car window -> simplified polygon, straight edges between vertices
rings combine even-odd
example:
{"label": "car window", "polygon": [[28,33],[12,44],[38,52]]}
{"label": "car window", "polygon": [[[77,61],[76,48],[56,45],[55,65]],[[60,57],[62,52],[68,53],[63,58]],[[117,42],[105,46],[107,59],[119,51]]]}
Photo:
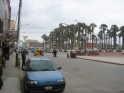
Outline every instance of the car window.
{"label": "car window", "polygon": [[53,71],[57,70],[56,66],[53,64],[51,60],[32,60],[30,64],[28,66],[28,71]]}

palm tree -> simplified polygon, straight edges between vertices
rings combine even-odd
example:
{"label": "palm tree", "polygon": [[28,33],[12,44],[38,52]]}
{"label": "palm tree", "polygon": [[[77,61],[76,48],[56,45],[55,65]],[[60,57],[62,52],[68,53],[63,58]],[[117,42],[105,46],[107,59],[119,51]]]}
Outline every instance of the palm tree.
{"label": "palm tree", "polygon": [[87,36],[89,29],[90,31],[90,26],[86,25],[84,29],[85,29],[85,38],[84,36],[85,40],[85,51],[87,51],[88,45],[88,39],[89,41],[88,34]]}
{"label": "palm tree", "polygon": [[111,43],[110,42],[112,36],[111,31],[112,30],[108,29],[107,30],[108,42],[108,47],[110,48]]}
{"label": "palm tree", "polygon": [[96,43],[96,48],[98,48],[97,44],[98,40],[99,40],[97,36],[95,34],[94,38],[95,37],[94,39]]}
{"label": "palm tree", "polygon": [[78,32],[77,41],[78,49],[80,49],[80,40],[82,43],[81,38],[82,38],[80,34],[84,32],[82,31],[84,27],[85,23],[82,23],[78,22],[76,26],[78,27],[78,31],[76,32]]}
{"label": "palm tree", "polygon": [[104,50],[105,48],[105,31],[106,31],[108,26],[105,24],[101,24],[100,28],[103,34],[104,38]]}
{"label": "palm tree", "polygon": [[62,43],[61,41],[62,45],[62,49],[64,49],[64,39],[65,41],[64,35],[66,27],[64,26],[62,26],[61,32],[62,38],[61,39]]}
{"label": "palm tree", "polygon": [[53,45],[54,33],[52,30],[49,35],[50,41],[50,48],[53,49]]}
{"label": "palm tree", "polygon": [[[86,38],[86,34],[85,30],[87,26],[85,23],[81,23],[81,29],[82,27],[81,33],[82,35],[80,36],[82,36],[80,40],[81,40],[81,49],[84,49],[84,42],[86,41],[85,36]],[[85,43],[85,45],[86,45],[86,44]]]}
{"label": "palm tree", "polygon": [[[43,36],[42,34],[43,42],[45,41],[45,49],[47,49],[47,42],[49,41],[49,37],[45,34]],[[44,46],[43,47],[44,49]]]}
{"label": "palm tree", "polygon": [[55,47],[57,50],[60,46],[60,32],[59,28],[55,28],[54,30],[55,36]]}
{"label": "palm tree", "polygon": [[118,26],[116,25],[112,25],[111,27],[112,33],[114,40],[114,50],[116,50],[116,46],[118,45],[116,43],[117,39],[116,41],[117,34],[116,34],[119,30]]}
{"label": "palm tree", "polygon": [[103,38],[102,31],[100,31],[97,36],[98,36],[99,40],[100,40],[99,43],[99,48],[103,48]]}
{"label": "palm tree", "polygon": [[124,51],[124,26],[121,26],[119,30],[121,31],[120,34],[121,32],[122,40],[122,48]]}
{"label": "palm tree", "polygon": [[91,30],[90,30],[92,34],[92,51],[94,46],[93,43],[94,37],[93,39],[94,35],[93,37],[94,33],[94,28],[98,26],[97,25],[93,23],[90,24],[91,29],[90,27]]}
{"label": "palm tree", "polygon": [[[66,50],[68,45],[69,45],[68,40],[68,31],[66,27],[65,26],[63,36],[64,44],[63,49]],[[69,47],[68,46],[68,48],[69,48]]]}
{"label": "palm tree", "polygon": [[[94,42],[95,41],[96,35],[91,35],[90,39],[91,38]],[[93,41],[92,43],[94,43]]]}
{"label": "palm tree", "polygon": [[46,34],[43,34],[41,38],[43,39],[43,50],[44,48],[44,40],[46,36]]}
{"label": "palm tree", "polygon": [[122,35],[121,32],[118,34],[119,40],[119,49],[121,45],[120,41],[122,41],[120,39]]}
{"label": "palm tree", "polygon": [[73,47],[74,50],[75,47],[73,46],[76,46],[76,39],[75,41],[76,37],[76,26],[73,24],[69,25],[66,27],[70,29],[70,32],[69,32],[71,36],[70,35],[71,41],[71,43]]}

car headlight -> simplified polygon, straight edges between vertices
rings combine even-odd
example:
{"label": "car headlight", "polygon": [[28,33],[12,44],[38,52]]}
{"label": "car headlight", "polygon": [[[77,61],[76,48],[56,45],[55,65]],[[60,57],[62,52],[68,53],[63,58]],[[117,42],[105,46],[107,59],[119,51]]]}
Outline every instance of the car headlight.
{"label": "car headlight", "polygon": [[60,79],[56,82],[59,83],[64,83],[65,81],[65,79],[63,78],[61,79]]}
{"label": "car headlight", "polygon": [[38,84],[37,81],[27,81],[27,84]]}

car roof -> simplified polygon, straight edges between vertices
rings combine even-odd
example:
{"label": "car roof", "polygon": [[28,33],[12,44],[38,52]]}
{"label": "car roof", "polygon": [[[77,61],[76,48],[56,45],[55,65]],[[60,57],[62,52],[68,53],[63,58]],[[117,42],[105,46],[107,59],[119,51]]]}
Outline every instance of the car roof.
{"label": "car roof", "polygon": [[29,60],[50,60],[52,59],[46,58],[29,58]]}

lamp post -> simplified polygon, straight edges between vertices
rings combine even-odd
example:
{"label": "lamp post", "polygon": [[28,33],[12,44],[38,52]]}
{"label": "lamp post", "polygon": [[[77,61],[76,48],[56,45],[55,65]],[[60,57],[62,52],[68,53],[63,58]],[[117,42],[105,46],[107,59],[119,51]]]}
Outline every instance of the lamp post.
{"label": "lamp post", "polygon": [[[75,49],[76,45],[76,38],[75,27],[72,26],[74,30],[74,36],[73,40],[74,42],[73,49]],[[68,24],[64,23],[60,23],[59,26],[59,28],[62,28],[62,24],[64,24],[68,26],[70,26]]]}

